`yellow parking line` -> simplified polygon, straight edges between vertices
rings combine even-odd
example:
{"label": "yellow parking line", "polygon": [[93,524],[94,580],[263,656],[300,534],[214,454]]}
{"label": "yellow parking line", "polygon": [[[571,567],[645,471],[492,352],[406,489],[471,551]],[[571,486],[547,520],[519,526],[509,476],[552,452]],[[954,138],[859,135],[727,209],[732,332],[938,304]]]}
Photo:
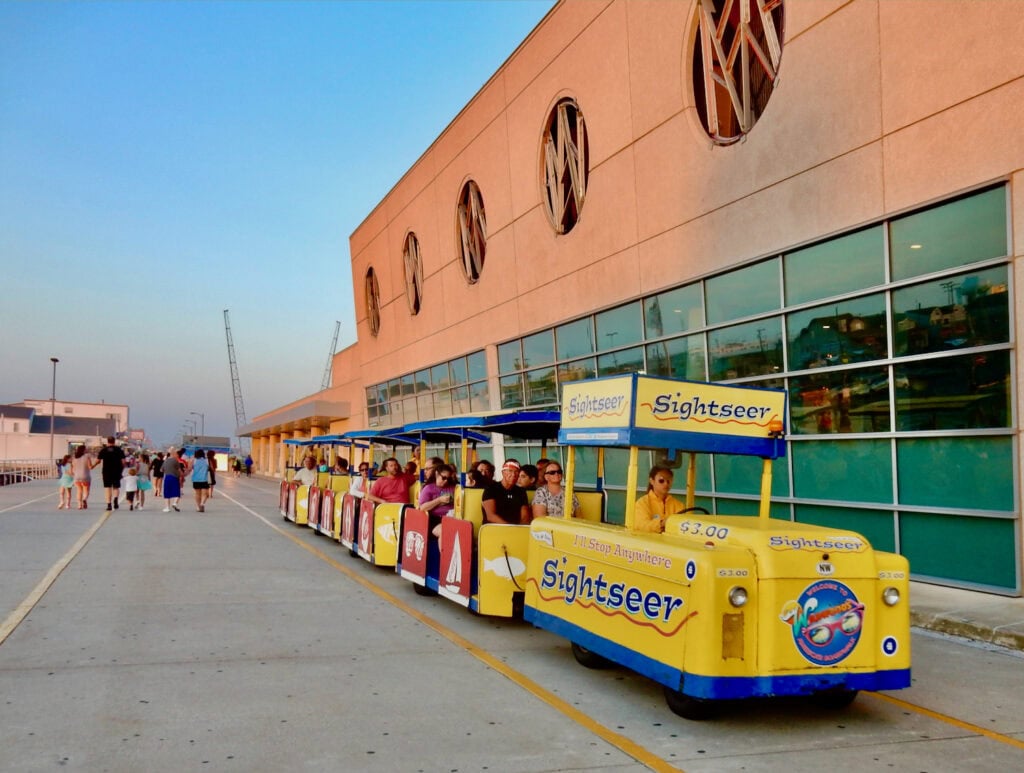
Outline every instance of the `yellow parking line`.
{"label": "yellow parking line", "polygon": [[64,556],[55,563],[31,592],[5,620],[0,626],[0,646],[4,643],[7,638],[30,612],[61,573],[76,556],[111,515],[112,511],[105,511],[87,532],[83,534]]}
{"label": "yellow parking line", "polygon": [[887,702],[904,709],[918,713],[954,726],[1018,748],[1024,749],[1024,741],[989,730],[985,728],[902,700],[883,693],[864,693],[872,697]]}
{"label": "yellow parking line", "polygon": [[430,628],[550,706],[647,767],[659,773],[683,773],[683,771],[626,737],[605,727],[529,678],[442,624],[424,614],[335,560],[320,550],[225,494],[225,497],[278,532],[354,581]]}

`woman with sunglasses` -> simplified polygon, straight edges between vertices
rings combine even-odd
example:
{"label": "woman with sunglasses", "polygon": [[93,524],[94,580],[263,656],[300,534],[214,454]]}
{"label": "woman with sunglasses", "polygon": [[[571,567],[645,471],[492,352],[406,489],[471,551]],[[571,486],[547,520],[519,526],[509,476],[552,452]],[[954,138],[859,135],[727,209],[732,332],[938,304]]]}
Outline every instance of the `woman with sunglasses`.
{"label": "woman with sunglasses", "polygon": [[[564,505],[563,472],[561,466],[556,462],[549,462],[543,473],[544,483],[538,487],[534,495],[532,506],[533,518],[548,516],[557,517],[564,517]],[[577,516],[580,508],[579,500],[574,493],[573,498],[573,517]]]}
{"label": "woman with sunglasses", "polygon": [[358,465],[358,474],[352,477],[348,492],[353,496],[359,498],[363,498],[370,488],[370,471],[368,463],[363,462]]}
{"label": "woman with sunglasses", "polygon": [[452,466],[443,463],[433,466],[434,480],[425,484],[420,491],[418,508],[431,514],[432,534],[440,537],[440,524],[439,519],[450,514],[454,507],[454,498],[456,479],[456,472]]}
{"label": "woman with sunglasses", "polygon": [[685,504],[669,494],[674,476],[672,470],[663,466],[655,465],[650,471],[647,493],[637,500],[634,511],[634,531],[662,533],[668,516],[684,512]]}

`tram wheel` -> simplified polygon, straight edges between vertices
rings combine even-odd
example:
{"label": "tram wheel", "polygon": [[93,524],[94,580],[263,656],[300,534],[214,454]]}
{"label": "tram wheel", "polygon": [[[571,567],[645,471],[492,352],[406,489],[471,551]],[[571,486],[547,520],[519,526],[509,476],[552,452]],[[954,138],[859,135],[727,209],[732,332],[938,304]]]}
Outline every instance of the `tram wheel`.
{"label": "tram wheel", "polygon": [[858,694],[858,690],[852,690],[838,689],[817,693],[812,696],[813,702],[820,707],[829,710],[835,710],[844,708],[850,705],[856,698]]}
{"label": "tram wheel", "polygon": [[416,594],[422,596],[429,597],[438,595],[437,592],[431,589],[425,585],[420,585],[416,583],[413,583],[413,587]]}
{"label": "tram wheel", "polygon": [[612,661],[574,642],[571,642],[572,653],[579,664],[587,668],[594,669],[605,669],[614,665]]}
{"label": "tram wheel", "polygon": [[713,717],[716,705],[714,701],[697,698],[685,694],[680,691],[665,687],[664,692],[666,701],[671,711],[677,715],[692,721],[701,721]]}

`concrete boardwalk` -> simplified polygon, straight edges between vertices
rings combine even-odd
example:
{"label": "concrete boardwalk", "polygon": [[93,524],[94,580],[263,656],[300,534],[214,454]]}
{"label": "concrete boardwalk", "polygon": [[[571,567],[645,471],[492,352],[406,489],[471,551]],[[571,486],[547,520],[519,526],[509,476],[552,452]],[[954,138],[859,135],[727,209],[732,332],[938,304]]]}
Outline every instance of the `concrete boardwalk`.
{"label": "concrete boardwalk", "polygon": [[[705,751],[679,737],[682,729],[665,707],[658,686],[622,671],[590,672],[575,665],[566,642],[520,622],[476,617],[445,600],[417,597],[408,582],[343,553],[339,545],[279,518],[276,482],[223,476],[205,515],[186,502],[181,513],[164,513],[156,502],[142,512],[102,511],[102,490],[93,490],[90,510],[57,511],[55,484],[49,480],[0,489],[0,771],[168,771],[201,770],[274,771],[290,770],[427,771],[673,770],[678,763],[692,770]],[[923,590],[927,608],[914,611],[924,621],[984,612],[972,622],[991,631],[1024,631],[1021,601],[933,588]],[[776,738],[766,729],[763,744]]]}

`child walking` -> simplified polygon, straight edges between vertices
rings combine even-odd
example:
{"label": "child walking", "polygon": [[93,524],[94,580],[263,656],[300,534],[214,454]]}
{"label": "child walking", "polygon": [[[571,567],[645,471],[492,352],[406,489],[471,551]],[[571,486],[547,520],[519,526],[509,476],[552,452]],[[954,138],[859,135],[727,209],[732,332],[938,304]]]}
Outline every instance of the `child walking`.
{"label": "child walking", "polygon": [[139,493],[139,480],[136,467],[130,467],[122,479],[122,486],[129,504],[129,510],[135,510],[135,500]]}
{"label": "child walking", "polygon": [[72,473],[71,459],[71,455],[65,455],[61,461],[60,469],[59,484],[60,503],[57,509],[71,509],[72,491],[74,484],[74,477]]}

